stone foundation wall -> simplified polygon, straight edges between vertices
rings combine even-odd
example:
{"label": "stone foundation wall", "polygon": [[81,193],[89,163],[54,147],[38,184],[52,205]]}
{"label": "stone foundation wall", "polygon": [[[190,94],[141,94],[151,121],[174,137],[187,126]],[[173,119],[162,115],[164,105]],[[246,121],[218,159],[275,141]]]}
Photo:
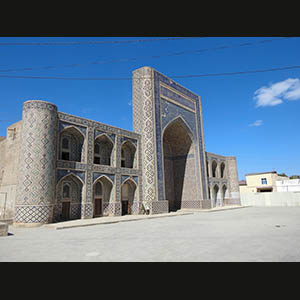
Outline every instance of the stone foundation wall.
{"label": "stone foundation wall", "polygon": [[0,237],[3,236],[7,236],[8,234],[8,225],[9,224],[0,222]]}

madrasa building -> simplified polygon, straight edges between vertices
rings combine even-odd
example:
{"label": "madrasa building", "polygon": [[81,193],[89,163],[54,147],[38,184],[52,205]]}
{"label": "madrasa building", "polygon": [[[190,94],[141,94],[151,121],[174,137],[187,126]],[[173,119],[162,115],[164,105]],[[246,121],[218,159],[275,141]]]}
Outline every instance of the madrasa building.
{"label": "madrasa building", "polygon": [[223,156],[205,151],[201,101],[200,97],[164,75],[149,67],[143,67],[133,71],[132,103],[133,111],[133,131],[129,131],[77,116],[58,111],[55,104],[39,100],[29,100],[23,104],[22,120],[7,127],[7,138],[0,137],[0,218],[13,218],[15,224],[41,224],[68,220],[131,214],[157,214],[184,209],[209,209],[217,206],[240,205],[240,199],[236,158],[232,156]]}

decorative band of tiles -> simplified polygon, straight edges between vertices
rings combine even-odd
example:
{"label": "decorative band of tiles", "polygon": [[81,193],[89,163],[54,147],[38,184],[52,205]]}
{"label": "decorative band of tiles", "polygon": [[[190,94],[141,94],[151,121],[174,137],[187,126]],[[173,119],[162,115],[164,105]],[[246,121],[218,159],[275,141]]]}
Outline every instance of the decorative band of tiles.
{"label": "decorative band of tiles", "polygon": [[13,220],[17,223],[48,223],[52,222],[53,206],[54,205],[44,205],[28,206],[18,205],[16,206],[15,207],[15,220]]}

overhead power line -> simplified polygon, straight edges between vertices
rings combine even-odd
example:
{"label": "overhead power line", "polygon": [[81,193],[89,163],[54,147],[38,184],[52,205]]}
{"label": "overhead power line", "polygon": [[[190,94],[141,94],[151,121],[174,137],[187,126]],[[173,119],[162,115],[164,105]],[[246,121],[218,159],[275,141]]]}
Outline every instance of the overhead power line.
{"label": "overhead power line", "polygon": [[46,70],[58,68],[63,68],[78,67],[82,66],[102,64],[134,61],[141,59],[158,58],[166,57],[177,56],[188,54],[198,54],[211,51],[228,49],[231,48],[235,48],[247,46],[251,46],[271,42],[278,41],[284,39],[295,38],[293,37],[281,37],[283,38],[268,39],[252,42],[243,43],[230,45],[226,45],[210,48],[206,48],[177,52],[167,53],[167,54],[144,56],[129,58],[119,58],[99,61],[95,61],[86,63],[75,63],[71,64],[57,65],[37,67],[15,68],[5,69],[0,70],[0,72],[10,72],[23,71],[42,70]]}
{"label": "overhead power line", "polygon": [[206,38],[204,37],[170,37],[168,38],[153,38],[143,39],[127,40],[123,40],[101,41],[89,41],[83,42],[85,41],[77,42],[0,42],[0,46],[68,46],[87,45],[96,45],[113,44],[117,44],[136,43],[153,42],[158,41],[175,40],[179,40],[195,38]]}
{"label": "overhead power line", "polygon": [[[300,69],[300,65],[295,65],[297,66],[280,67],[267,69],[253,70],[233,72],[213,73],[196,74],[184,75],[180,75],[168,76],[171,78],[197,78],[201,77],[220,76],[227,76],[238,75],[258,73],[278,71],[296,69]],[[78,80],[93,81],[91,80],[100,81],[106,81],[131,80],[131,77],[67,77],[45,76],[26,76],[0,75],[0,78],[9,78],[32,79],[41,79],[64,80]],[[146,77],[139,77],[135,79],[143,79]]]}

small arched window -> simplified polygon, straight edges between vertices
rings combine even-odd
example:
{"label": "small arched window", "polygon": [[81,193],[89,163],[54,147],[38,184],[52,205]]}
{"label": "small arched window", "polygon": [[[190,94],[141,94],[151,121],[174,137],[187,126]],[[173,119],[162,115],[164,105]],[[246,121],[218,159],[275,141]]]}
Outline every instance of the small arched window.
{"label": "small arched window", "polygon": [[100,145],[97,143],[95,143],[94,148],[94,164],[99,164],[101,163],[100,150]]}
{"label": "small arched window", "polygon": [[217,173],[216,175],[217,167],[217,162],[214,160],[212,163],[212,177],[216,177]]}
{"label": "small arched window", "polygon": [[100,154],[100,148],[99,144],[96,143],[94,148],[94,152],[98,154]]}
{"label": "small arched window", "polygon": [[102,196],[102,184],[99,182],[97,182],[95,186],[95,195],[98,196]]}
{"label": "small arched window", "polygon": [[62,139],[62,148],[65,149],[69,149],[69,138],[65,137]]}
{"label": "small arched window", "polygon": [[121,167],[125,167],[125,160],[124,149],[121,149]]}
{"label": "small arched window", "polygon": [[70,185],[68,184],[64,184],[63,187],[63,198],[66,199],[70,198]]}
{"label": "small arched window", "polygon": [[62,159],[65,160],[70,160],[70,141],[69,137],[63,137],[62,140]]}
{"label": "small arched window", "polygon": [[59,155],[59,159],[70,161],[77,161],[79,162],[84,161],[83,155],[84,136],[82,132],[78,129],[72,126],[69,127],[64,129],[63,130],[60,135],[59,149],[60,153]]}
{"label": "small arched window", "polygon": [[135,145],[131,142],[129,141],[127,141],[123,143],[121,149],[121,167],[129,168],[133,168],[134,163],[135,159],[135,155],[136,149]]}
{"label": "small arched window", "polygon": [[220,167],[221,178],[225,178],[224,177],[225,173],[224,175],[225,165],[223,161],[220,166]]}

